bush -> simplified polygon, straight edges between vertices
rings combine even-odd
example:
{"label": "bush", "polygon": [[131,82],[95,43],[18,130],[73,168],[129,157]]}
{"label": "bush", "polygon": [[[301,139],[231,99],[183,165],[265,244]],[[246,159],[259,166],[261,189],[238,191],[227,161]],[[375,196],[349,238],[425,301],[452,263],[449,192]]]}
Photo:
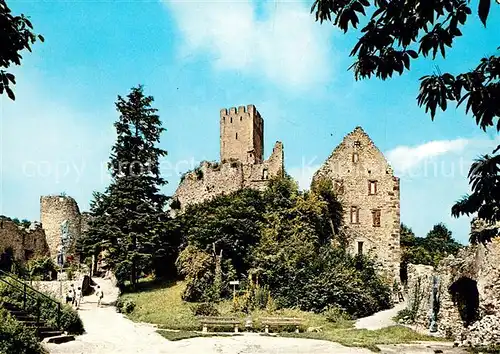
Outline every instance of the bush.
{"label": "bush", "polygon": [[335,323],[351,320],[351,316],[343,309],[337,306],[333,305],[329,306],[328,306],[322,314],[325,316],[326,320],[330,322]]}
{"label": "bush", "polygon": [[0,307],[0,353],[5,354],[41,354],[46,352],[39,343],[34,330],[26,327],[11,317],[9,313]]}
{"label": "bush", "polygon": [[125,299],[124,301],[121,297],[117,302],[116,304],[117,312],[121,313],[128,314],[132,313],[136,306],[135,302],[134,301],[130,299]]}
{"label": "bush", "polygon": [[[28,289],[31,296],[27,297],[26,307],[28,312],[35,314],[37,313],[39,303],[40,318],[46,322],[46,324],[57,329],[57,323],[58,313],[56,303],[39,294]],[[78,335],[84,333],[84,329],[83,324],[77,312],[70,306],[61,303],[60,324],[61,329],[69,333]],[[2,283],[0,285],[0,298],[3,297],[7,299],[11,303],[20,307],[23,305],[23,293],[20,291]]]}
{"label": "bush", "polygon": [[33,259],[32,259],[27,262],[27,268],[29,272],[30,278],[35,280],[52,280],[52,274],[57,271],[56,266],[53,261],[50,257],[38,257]]}
{"label": "bush", "polygon": [[191,308],[195,316],[219,316],[219,312],[216,308],[212,303],[201,303],[195,305]]}

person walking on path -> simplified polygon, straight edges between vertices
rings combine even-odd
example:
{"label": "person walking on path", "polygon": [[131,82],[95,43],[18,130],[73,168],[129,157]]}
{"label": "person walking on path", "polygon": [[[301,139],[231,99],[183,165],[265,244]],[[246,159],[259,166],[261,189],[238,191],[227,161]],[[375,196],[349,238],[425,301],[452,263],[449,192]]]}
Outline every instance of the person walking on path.
{"label": "person walking on path", "polygon": [[101,307],[101,301],[104,295],[103,296],[103,292],[99,285],[95,286],[90,285],[93,289],[94,287],[95,293],[96,295],[98,300],[97,301],[97,307]]}
{"label": "person walking on path", "polygon": [[77,311],[79,309],[82,298],[82,292],[81,287],[78,287],[75,293],[75,303]]}
{"label": "person walking on path", "polygon": [[66,296],[66,304],[72,303],[71,304],[73,307],[75,293],[74,289],[74,285],[72,283],[67,291]]}

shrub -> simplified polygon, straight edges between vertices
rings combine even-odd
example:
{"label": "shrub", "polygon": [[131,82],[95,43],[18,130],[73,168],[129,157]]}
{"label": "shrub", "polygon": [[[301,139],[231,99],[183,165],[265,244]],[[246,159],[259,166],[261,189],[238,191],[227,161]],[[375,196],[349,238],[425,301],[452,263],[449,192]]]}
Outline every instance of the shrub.
{"label": "shrub", "polygon": [[31,279],[47,280],[51,280],[52,276],[52,273],[57,272],[56,266],[53,261],[50,257],[38,257],[33,259],[32,259],[27,262],[27,267]]}
{"label": "shrub", "polygon": [[[36,314],[39,308],[40,314],[40,318],[46,322],[50,326],[56,328],[57,326],[58,313],[57,306],[54,302],[39,294],[28,289],[31,296],[27,296],[26,307],[28,312]],[[60,324],[60,328],[70,334],[74,334],[78,335],[84,332],[83,324],[77,312],[70,305],[63,305],[61,302]],[[4,297],[11,303],[20,307],[23,305],[23,293],[3,283],[0,286],[0,297]]]}
{"label": "shrub", "polygon": [[416,314],[410,309],[408,308],[404,308],[398,312],[394,319],[398,322],[400,322],[400,321],[407,324],[411,324],[414,323],[415,317]]}
{"label": "shrub", "polygon": [[116,304],[116,306],[117,312],[121,313],[128,314],[132,313],[136,306],[135,302],[133,300],[129,299],[125,299],[119,298]]}
{"label": "shrub", "polygon": [[0,307],[0,353],[5,354],[41,354],[46,352],[40,344],[34,330],[26,327],[11,317],[9,313]]}
{"label": "shrub", "polygon": [[351,316],[343,309],[339,307],[334,305],[329,305],[322,314],[324,315],[327,321],[334,323],[342,322],[343,321],[347,321],[351,319]]}
{"label": "shrub", "polygon": [[192,309],[194,315],[197,316],[219,316],[219,312],[215,306],[211,303],[201,303],[199,304],[193,305],[191,309]]}
{"label": "shrub", "polygon": [[255,289],[253,305],[254,309],[265,309],[267,305],[268,299],[270,297],[270,293],[268,287],[266,286],[264,287],[259,287]]}

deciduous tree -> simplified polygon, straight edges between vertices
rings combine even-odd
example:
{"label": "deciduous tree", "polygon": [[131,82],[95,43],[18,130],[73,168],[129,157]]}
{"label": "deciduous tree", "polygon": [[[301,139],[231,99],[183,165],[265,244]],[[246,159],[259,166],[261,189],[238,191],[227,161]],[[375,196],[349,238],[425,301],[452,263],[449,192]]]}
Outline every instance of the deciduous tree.
{"label": "deciduous tree", "polygon": [[[461,35],[465,25],[473,12],[468,1],[462,0],[399,0],[395,1],[381,0],[370,1],[366,0],[315,0],[310,11],[315,12],[317,22],[329,21],[345,32],[351,29],[357,29],[361,17],[372,14],[360,31],[360,37],[350,53],[356,59],[352,66],[356,80],[375,77],[385,80],[410,69],[411,62],[421,57],[431,57],[435,59],[437,55],[446,56],[446,52]],[[491,55],[482,59],[475,69],[467,72],[456,74],[438,72],[421,78],[420,90],[417,97],[418,106],[424,106],[433,120],[438,109],[445,111],[451,104],[464,105],[466,113],[472,115],[479,127],[483,130],[493,126],[500,131],[500,55]],[[500,146],[490,155],[485,155],[472,165],[468,174],[473,194],[465,196],[453,206],[452,213],[455,217],[477,213],[479,217],[491,223],[500,221],[499,201],[500,189],[498,181],[500,157],[497,153]],[[492,0],[478,0],[475,10],[485,27],[492,4]],[[482,236],[471,237],[471,241],[487,241],[492,235],[490,231]]]}
{"label": "deciduous tree", "polygon": [[13,64],[20,65],[22,59],[21,52],[26,49],[31,52],[31,45],[35,43],[37,39],[43,42],[44,40],[43,35],[38,35],[33,32],[33,26],[28,17],[23,14],[19,15],[13,15],[5,0],[0,0],[0,94],[6,93],[10,99],[15,100],[15,95],[12,88],[16,83],[14,74],[3,69],[9,69]]}

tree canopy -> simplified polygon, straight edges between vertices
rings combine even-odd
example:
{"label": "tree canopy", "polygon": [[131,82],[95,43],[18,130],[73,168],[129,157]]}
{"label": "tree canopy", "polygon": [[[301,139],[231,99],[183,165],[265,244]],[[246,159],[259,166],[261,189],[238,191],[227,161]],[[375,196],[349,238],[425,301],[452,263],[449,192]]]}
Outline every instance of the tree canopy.
{"label": "tree canopy", "polygon": [[[411,62],[421,57],[431,57],[435,59],[439,54],[445,59],[447,51],[462,34],[463,27],[473,12],[466,0],[399,0],[395,1],[379,0],[372,2],[365,0],[315,0],[310,11],[315,13],[317,22],[330,21],[345,33],[353,29],[357,29],[361,17],[371,14],[362,28],[359,39],[349,55],[357,58],[349,69],[353,69],[356,80],[375,77],[385,80],[410,69]],[[491,55],[482,59],[475,69],[456,75],[439,72],[422,77],[417,102],[419,106],[423,106],[433,120],[438,109],[444,111],[454,102],[457,107],[465,103],[465,112],[472,115],[479,127],[483,130],[493,126],[500,132],[500,55]],[[452,215],[456,217],[478,213],[479,217],[493,224],[500,221],[499,199],[500,195],[500,186],[498,181],[500,157],[497,153],[500,146],[493,151],[492,155],[484,155],[471,166],[468,176],[472,190],[471,195],[466,195],[453,206]],[[486,26],[491,6],[491,0],[478,0],[476,10],[482,23]],[[485,242],[493,235],[489,232],[482,236],[471,237],[472,242]]]}
{"label": "tree canopy", "polygon": [[[388,307],[390,303],[390,288],[376,272],[376,265],[369,259],[361,256],[353,257],[347,253],[340,242],[335,242],[338,246],[331,246],[342,223],[341,207],[328,183],[320,183],[310,192],[299,192],[296,182],[288,176],[281,178],[272,178],[264,191],[245,189],[226,195],[220,195],[206,202],[188,207],[182,215],[178,216],[183,241],[177,264],[180,274],[186,278],[187,286],[182,298],[191,301],[213,301],[230,294],[229,281],[240,280],[240,289],[248,290],[245,294],[253,294],[253,282],[258,282],[261,290],[266,288],[278,307],[293,307],[320,312],[331,306],[336,306],[355,316],[363,316]],[[222,280],[219,287],[215,280],[217,275],[216,266],[218,260],[221,264]],[[243,303],[253,303],[245,298]]]}
{"label": "tree canopy", "polygon": [[4,70],[10,68],[11,64],[20,65],[22,57],[21,52],[26,49],[31,52],[31,45],[35,43],[37,39],[43,42],[44,40],[43,35],[36,35],[33,31],[33,26],[28,17],[23,14],[19,15],[13,15],[5,0],[0,0],[0,90],[0,94],[6,93],[10,99],[15,100],[15,95],[12,88],[16,83],[14,75]]}
{"label": "tree canopy", "polygon": [[442,223],[435,224],[425,237],[416,237],[411,228],[401,222],[400,233],[400,241],[402,253],[401,262],[401,279],[406,282],[407,276],[407,265],[410,263],[437,266],[440,260],[449,255],[456,255],[462,246],[452,236],[452,232]]}
{"label": "tree canopy", "polygon": [[155,270],[161,271],[168,267],[169,260],[173,263],[172,248],[168,240],[169,219],[164,209],[168,198],[158,190],[167,182],[160,175],[159,160],[167,152],[157,147],[163,128],[156,109],[151,107],[154,97],[144,95],[142,85],[133,88],[126,98],[119,96],[115,106],[121,115],[115,124],[117,139],[113,147],[108,166],[113,180],[104,193],[95,193],[91,208],[92,219],[86,236],[82,242],[84,250],[93,254],[105,248],[109,253],[107,260],[115,272],[120,283],[129,279],[133,286],[141,274]]}

